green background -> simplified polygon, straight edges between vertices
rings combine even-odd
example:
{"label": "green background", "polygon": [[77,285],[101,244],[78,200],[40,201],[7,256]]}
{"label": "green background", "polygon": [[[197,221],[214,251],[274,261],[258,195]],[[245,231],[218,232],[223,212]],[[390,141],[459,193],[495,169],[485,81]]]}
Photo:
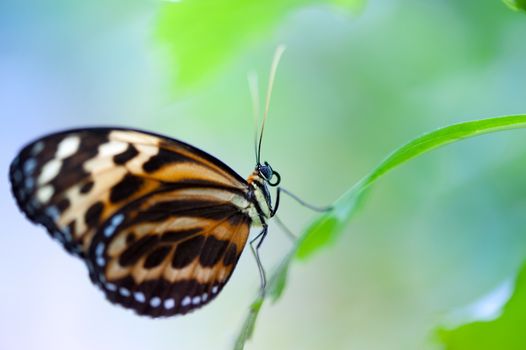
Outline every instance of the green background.
{"label": "green background", "polygon": [[[88,125],[120,125],[151,130],[179,138],[217,156],[246,177],[254,166],[251,104],[246,77],[248,70],[258,72],[263,93],[274,49],[280,43],[287,45],[276,80],[262,154],[282,176],[284,186],[311,203],[330,204],[396,147],[429,130],[460,121],[526,112],[526,16],[497,1],[322,1],[261,2],[186,0],[177,3],[121,0],[81,2],[50,0],[0,3],[0,63],[1,173],[6,174],[9,163],[23,143],[50,131]],[[441,338],[453,349],[481,349],[477,330],[447,332],[462,323],[495,318],[513,290],[513,283],[526,255],[526,138],[523,130],[488,135],[443,148],[397,169],[379,183],[340,239],[305,262],[292,265],[285,295],[275,304],[265,304],[247,349],[441,349]],[[246,250],[229,284],[214,303],[188,316],[152,321],[110,305],[90,283],[82,263],[66,255],[41,229],[30,225],[17,211],[4,176],[0,190],[5,229],[0,238],[0,349],[91,349],[95,348],[162,349],[231,348],[258,287],[259,278],[253,257]],[[274,224],[261,252],[266,269],[271,271],[293,245]],[[299,232],[317,215],[284,198],[279,215],[294,232]],[[523,338],[504,336],[495,348],[489,339],[483,339],[487,349],[523,349]]]}

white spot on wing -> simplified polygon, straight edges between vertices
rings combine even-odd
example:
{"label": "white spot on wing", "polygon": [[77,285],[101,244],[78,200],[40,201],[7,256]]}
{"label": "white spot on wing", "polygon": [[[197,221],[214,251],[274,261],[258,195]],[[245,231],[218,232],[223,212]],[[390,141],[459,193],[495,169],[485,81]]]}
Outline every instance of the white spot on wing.
{"label": "white spot on wing", "polygon": [[208,295],[207,293],[203,293],[201,297],[203,302],[205,302],[207,300],[208,296]]}
{"label": "white spot on wing", "polygon": [[172,298],[168,298],[170,299],[166,299],[163,304],[165,309],[171,309],[175,307],[175,300]]}
{"label": "white spot on wing", "polygon": [[128,144],[123,142],[117,141],[109,141],[109,142],[102,144],[99,148],[98,152],[98,156],[103,157],[110,157],[118,154],[123,152],[127,149],[128,145]]}
{"label": "white spot on wing", "polygon": [[42,203],[47,203],[52,196],[54,191],[52,186],[50,184],[39,189],[37,193],[37,199]]}
{"label": "white spot on wing", "polygon": [[63,162],[59,159],[54,159],[45,164],[38,179],[38,184],[42,184],[46,183],[51,180],[57,176],[60,170],[62,163]]}
{"label": "white spot on wing", "polygon": [[129,297],[131,294],[129,290],[123,287],[122,287],[120,288],[119,289],[119,294],[123,296],[124,297]]}
{"label": "white spot on wing", "polygon": [[74,154],[78,150],[80,143],[80,137],[76,135],[72,135],[62,140],[58,146],[58,148],[57,152],[55,156],[56,158],[63,159],[68,157]]}
{"label": "white spot on wing", "polygon": [[110,290],[108,291],[113,291],[113,292],[117,290],[117,286],[115,284],[111,283],[106,283],[105,285],[106,289]]}
{"label": "white spot on wing", "polygon": [[153,297],[150,301],[150,305],[153,307],[158,307],[161,303],[161,299],[158,297]]}
{"label": "white spot on wing", "polygon": [[159,143],[159,139],[157,137],[150,135],[136,132],[132,131],[115,130],[110,133],[109,139],[123,141],[128,143],[149,144],[156,145]]}
{"label": "white spot on wing", "polygon": [[119,214],[115,216],[114,216],[111,221],[109,225],[104,229],[104,234],[107,238],[108,237],[112,236],[117,226],[121,224],[124,219],[124,215],[123,214]]}
{"label": "white spot on wing", "polygon": [[137,302],[142,303],[144,303],[146,299],[144,294],[141,292],[135,292],[134,294],[134,298]]}
{"label": "white spot on wing", "polygon": [[201,297],[199,296],[195,296],[192,300],[192,304],[197,305],[201,302]]}
{"label": "white spot on wing", "polygon": [[102,256],[103,251],[104,253],[105,244],[103,242],[99,242],[96,247],[95,254],[98,256]]}
{"label": "white spot on wing", "polygon": [[212,293],[215,294],[218,292],[218,286],[217,285],[212,288]]}
{"label": "white spot on wing", "polygon": [[189,296],[187,296],[182,300],[181,305],[184,306],[182,307],[187,306],[191,303],[191,300]]}

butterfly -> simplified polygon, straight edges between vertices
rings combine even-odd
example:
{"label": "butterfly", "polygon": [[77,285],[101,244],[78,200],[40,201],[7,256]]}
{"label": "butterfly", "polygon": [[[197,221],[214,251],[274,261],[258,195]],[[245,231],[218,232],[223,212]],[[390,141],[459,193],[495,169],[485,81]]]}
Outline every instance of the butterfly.
{"label": "butterfly", "polygon": [[267,231],[267,221],[275,212],[271,204],[267,185],[278,185],[280,176],[267,164],[259,164],[246,181],[222,162],[199,149],[177,140],[139,130],[112,128],[91,128],[64,131],[46,136],[24,147],[11,166],[10,178],[17,203],[31,221],[41,224],[70,252],[86,262],[92,281],[103,290],[109,300],[146,315],[159,316],[183,314],[212,300],[228,281],[246,243],[250,226],[263,226]]}
{"label": "butterfly", "polygon": [[[79,257],[86,263],[91,281],[99,287],[110,301],[150,317],[161,317],[187,313],[210,302],[217,296],[229,279],[247,242],[251,227],[261,227],[261,231],[249,242],[260,272],[262,291],[266,281],[258,250],[268,231],[268,221],[277,211],[281,192],[290,193],[278,186],[282,177],[266,162],[260,163],[261,141],[276,64],[283,50],[278,50],[271,69],[265,114],[256,148],[256,167],[246,181],[220,160],[182,141],[149,132],[126,128],[89,128],[68,130],[44,136],[25,146],[11,164],[9,175],[14,196],[19,207],[32,222],[43,225],[52,237],[59,241],[68,252]],[[275,203],[272,203],[269,187],[277,187]]]}

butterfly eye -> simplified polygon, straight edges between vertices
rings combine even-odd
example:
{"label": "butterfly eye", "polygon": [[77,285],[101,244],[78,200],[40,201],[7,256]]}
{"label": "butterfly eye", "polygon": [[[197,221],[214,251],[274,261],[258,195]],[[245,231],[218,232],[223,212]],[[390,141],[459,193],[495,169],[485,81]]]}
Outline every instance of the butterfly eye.
{"label": "butterfly eye", "polygon": [[[281,178],[278,172],[273,170],[271,166],[267,163],[269,162],[264,162],[264,165],[260,165],[259,167],[259,171],[260,173],[265,179],[270,186],[276,186],[280,184]],[[273,182],[271,181],[273,178],[277,178]]]}
{"label": "butterfly eye", "polygon": [[273,170],[270,165],[266,162],[264,162],[264,165],[260,165],[259,167],[259,171],[262,176],[268,181],[270,181],[272,178],[274,174]]}

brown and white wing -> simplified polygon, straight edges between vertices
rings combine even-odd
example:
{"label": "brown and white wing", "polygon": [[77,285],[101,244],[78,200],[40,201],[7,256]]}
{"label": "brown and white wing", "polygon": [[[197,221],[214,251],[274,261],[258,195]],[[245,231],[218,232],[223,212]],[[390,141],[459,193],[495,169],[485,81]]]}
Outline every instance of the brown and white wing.
{"label": "brown and white wing", "polygon": [[241,194],[246,193],[247,183],[225,164],[204,152],[180,141],[136,130],[113,128],[91,128],[66,131],[49,135],[35,141],[24,148],[10,166],[10,177],[13,193],[19,206],[31,221],[44,225],[52,236],[60,241],[67,251],[85,258],[95,234],[103,223],[129,203],[145,196],[171,188],[190,186],[221,189]]}
{"label": "brown and white wing", "polygon": [[140,314],[156,317],[184,314],[209,302],[216,296],[230,277],[248,238],[251,219],[239,210],[239,206],[244,200],[240,195],[220,189],[187,187],[155,193],[127,205],[105,220],[93,240],[88,257],[91,278],[105,293],[109,300],[134,310]]}

